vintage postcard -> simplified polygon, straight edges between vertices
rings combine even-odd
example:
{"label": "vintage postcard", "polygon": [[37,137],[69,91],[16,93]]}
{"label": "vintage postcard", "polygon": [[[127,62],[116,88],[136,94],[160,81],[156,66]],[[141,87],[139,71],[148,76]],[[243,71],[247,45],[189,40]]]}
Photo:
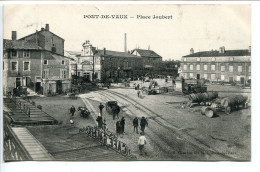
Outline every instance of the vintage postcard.
{"label": "vintage postcard", "polygon": [[25,4],[21,5],[9,4],[3,6],[3,79],[2,83],[3,93],[3,157],[5,162],[14,161],[251,161],[251,6],[246,4],[228,5],[224,4],[202,5],[147,5],[133,4],[129,5],[61,4]]}

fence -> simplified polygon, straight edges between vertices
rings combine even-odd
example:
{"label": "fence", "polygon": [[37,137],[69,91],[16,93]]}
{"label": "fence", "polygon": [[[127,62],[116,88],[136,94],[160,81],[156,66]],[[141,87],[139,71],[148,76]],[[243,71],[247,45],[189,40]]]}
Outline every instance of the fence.
{"label": "fence", "polygon": [[125,156],[126,158],[130,159],[134,159],[136,158],[132,155],[131,154],[130,150],[125,143],[122,142],[116,139],[118,138],[113,134],[107,130],[100,129],[95,127],[93,127],[87,126],[89,127],[79,129],[79,133],[85,133],[89,136],[93,138],[101,143],[106,146],[107,146],[117,152]]}

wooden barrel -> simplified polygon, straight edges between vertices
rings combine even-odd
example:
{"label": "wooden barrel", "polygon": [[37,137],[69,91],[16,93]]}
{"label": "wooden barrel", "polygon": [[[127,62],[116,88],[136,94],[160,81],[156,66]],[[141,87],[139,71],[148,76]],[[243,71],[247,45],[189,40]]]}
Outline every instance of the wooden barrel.
{"label": "wooden barrel", "polygon": [[215,113],[215,111],[211,110],[206,110],[205,113],[206,116],[210,118],[214,117]]}
{"label": "wooden barrel", "polygon": [[202,93],[202,97],[204,102],[210,101],[209,100],[209,94],[207,93]]}
{"label": "wooden barrel", "polygon": [[216,99],[218,97],[218,93],[216,92],[207,92],[208,96],[208,99],[211,100]]}
{"label": "wooden barrel", "polygon": [[210,109],[210,107],[204,106],[201,108],[201,113],[202,115],[206,115],[207,111],[211,110]]}
{"label": "wooden barrel", "polygon": [[197,98],[196,94],[193,93],[189,95],[189,100],[193,103],[194,103],[198,101]]}
{"label": "wooden barrel", "polygon": [[234,96],[227,97],[221,100],[221,105],[224,107],[232,107],[242,105],[246,102],[247,99],[248,98],[241,95],[236,95]]}

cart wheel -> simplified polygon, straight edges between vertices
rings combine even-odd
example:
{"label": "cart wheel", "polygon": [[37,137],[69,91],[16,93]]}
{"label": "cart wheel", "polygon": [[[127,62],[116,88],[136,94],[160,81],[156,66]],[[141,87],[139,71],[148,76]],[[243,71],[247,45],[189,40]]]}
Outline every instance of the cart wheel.
{"label": "cart wheel", "polygon": [[225,108],[225,112],[226,114],[230,114],[231,112],[231,108],[229,106]]}

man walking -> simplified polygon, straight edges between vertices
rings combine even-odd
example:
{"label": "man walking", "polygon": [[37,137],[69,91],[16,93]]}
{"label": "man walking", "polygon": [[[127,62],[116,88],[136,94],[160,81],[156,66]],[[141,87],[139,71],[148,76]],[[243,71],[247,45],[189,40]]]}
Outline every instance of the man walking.
{"label": "man walking", "polygon": [[138,97],[140,97],[140,90],[138,90],[137,93]]}
{"label": "man walking", "polygon": [[145,126],[148,126],[148,123],[144,116],[141,118],[140,124],[142,133],[143,132],[144,134]]}
{"label": "man walking", "polygon": [[138,135],[138,118],[136,116],[133,121],[134,131],[135,133],[135,130]]}
{"label": "man walking", "polygon": [[144,146],[146,143],[147,142],[143,132],[141,132],[141,135],[138,140],[138,144],[140,152],[140,155],[143,155],[143,153],[147,154],[148,153],[144,152]]}
{"label": "man walking", "polygon": [[124,133],[125,121],[124,117],[122,117],[120,123],[121,127],[121,131],[123,135]]}
{"label": "man walking", "polygon": [[119,119],[116,123],[116,130],[117,136],[120,135],[121,132],[121,128],[120,121]]}
{"label": "man walking", "polygon": [[105,106],[101,103],[100,102],[99,108],[101,116],[102,116],[102,111],[104,107]]}
{"label": "man walking", "polygon": [[102,116],[99,114],[96,120],[98,123],[98,128],[102,129],[103,121]]}
{"label": "man walking", "polygon": [[71,109],[70,107],[70,112],[72,115],[73,117],[76,110],[74,106],[72,105]]}

